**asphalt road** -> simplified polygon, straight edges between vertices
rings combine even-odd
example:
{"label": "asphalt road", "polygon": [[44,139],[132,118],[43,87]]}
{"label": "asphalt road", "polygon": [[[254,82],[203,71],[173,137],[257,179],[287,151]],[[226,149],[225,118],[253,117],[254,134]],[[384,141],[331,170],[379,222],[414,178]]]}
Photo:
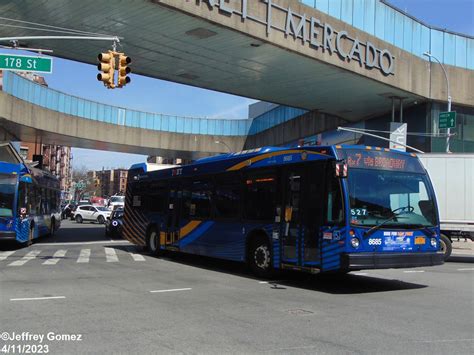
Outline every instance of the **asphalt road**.
{"label": "asphalt road", "polygon": [[[243,265],[196,257],[171,255],[161,259],[149,256],[122,240],[110,240],[104,236],[103,227],[96,224],[77,224],[67,221],[54,238],[45,238],[28,248],[17,249],[9,245],[0,245],[0,354],[29,349],[20,346],[35,345],[30,350],[48,349],[51,354],[85,353],[154,353],[187,354],[206,353],[346,354],[351,353],[384,354],[474,354],[474,263],[450,262],[437,267],[402,270],[381,270],[352,273],[342,278],[325,278],[299,274],[283,274],[276,280],[268,281],[256,279],[246,272]],[[42,341],[32,336],[45,337]]]}

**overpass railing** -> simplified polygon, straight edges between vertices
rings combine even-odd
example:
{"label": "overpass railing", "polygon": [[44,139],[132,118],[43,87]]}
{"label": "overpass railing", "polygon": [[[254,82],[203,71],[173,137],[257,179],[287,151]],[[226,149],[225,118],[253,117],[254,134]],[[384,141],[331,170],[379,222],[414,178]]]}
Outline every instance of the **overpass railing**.
{"label": "overpass railing", "polygon": [[306,110],[284,106],[279,106],[251,120],[247,119],[221,119],[186,117],[147,112],[130,109],[104,104],[70,95],[64,93],[39,84],[22,76],[7,71],[3,73],[3,91],[15,97],[50,110],[95,121],[137,128],[176,133],[224,136],[244,136],[256,134],[293,119],[307,112]]}
{"label": "overpass railing", "polygon": [[225,136],[247,136],[252,122],[246,119],[221,119],[186,117],[139,111],[105,104],[69,95],[36,83],[12,72],[3,72],[3,91],[15,97],[50,110],[90,120],[130,127],[177,133]]}

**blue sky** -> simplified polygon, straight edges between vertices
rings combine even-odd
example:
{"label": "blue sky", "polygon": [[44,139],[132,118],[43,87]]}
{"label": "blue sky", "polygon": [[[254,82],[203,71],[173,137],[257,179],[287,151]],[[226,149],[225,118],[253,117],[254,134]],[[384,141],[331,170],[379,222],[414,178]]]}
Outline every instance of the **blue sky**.
{"label": "blue sky", "polygon": [[[149,78],[133,75],[131,84],[120,90],[107,90],[95,79],[97,72],[96,66],[73,62],[55,58],[54,67],[54,74],[45,76],[50,87],[75,95],[93,100],[140,110],[187,116],[227,118],[246,118],[248,105],[254,100]],[[388,0],[395,6],[430,25],[474,36],[474,0]],[[75,168],[84,166],[90,169],[96,169],[118,167],[128,167],[134,163],[144,161],[146,156],[73,148],[74,159],[73,164]]]}

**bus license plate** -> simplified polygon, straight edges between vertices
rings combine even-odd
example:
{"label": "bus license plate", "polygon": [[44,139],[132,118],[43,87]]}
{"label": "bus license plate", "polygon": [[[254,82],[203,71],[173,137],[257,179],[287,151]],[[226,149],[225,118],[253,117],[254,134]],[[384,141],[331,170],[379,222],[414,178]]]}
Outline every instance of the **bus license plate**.
{"label": "bus license plate", "polygon": [[415,245],[425,244],[425,238],[423,237],[416,237],[415,240]]}

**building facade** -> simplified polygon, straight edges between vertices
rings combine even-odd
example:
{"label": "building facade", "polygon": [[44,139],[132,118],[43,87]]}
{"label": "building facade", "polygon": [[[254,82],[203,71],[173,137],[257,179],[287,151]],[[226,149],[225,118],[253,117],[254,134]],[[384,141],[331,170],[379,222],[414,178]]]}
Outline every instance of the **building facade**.
{"label": "building facade", "polygon": [[108,197],[119,194],[124,194],[126,189],[128,170],[126,169],[108,169],[110,170],[105,170],[89,171],[87,175],[90,181],[94,184],[95,188],[95,192],[96,196],[104,197]]}

